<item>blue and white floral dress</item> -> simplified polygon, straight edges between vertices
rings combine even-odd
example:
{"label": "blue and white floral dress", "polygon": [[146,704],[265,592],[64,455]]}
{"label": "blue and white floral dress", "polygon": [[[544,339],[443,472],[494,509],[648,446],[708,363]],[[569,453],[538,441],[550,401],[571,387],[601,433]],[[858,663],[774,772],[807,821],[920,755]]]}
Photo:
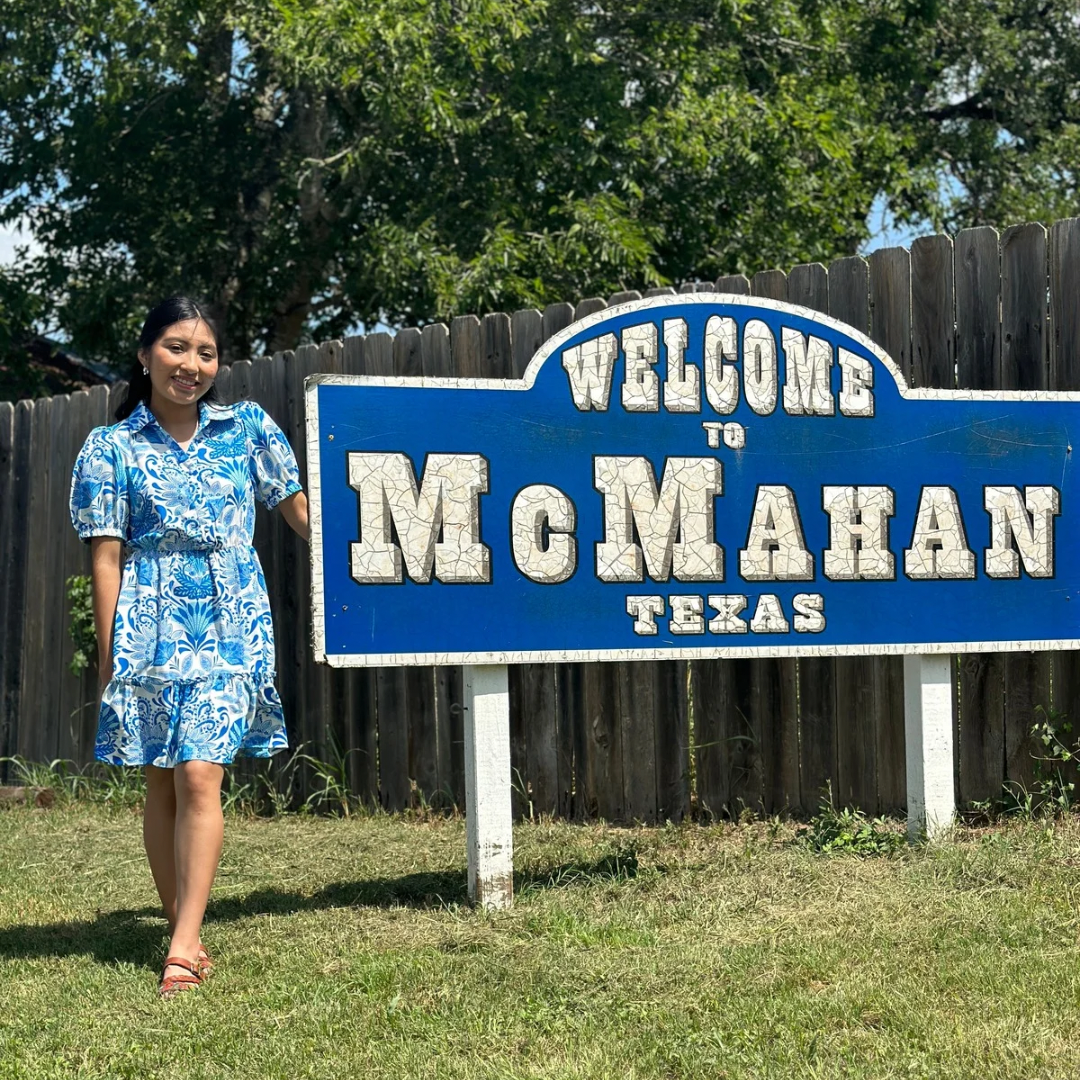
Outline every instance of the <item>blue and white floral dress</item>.
{"label": "blue and white floral dress", "polygon": [[281,703],[274,685],[275,659],[273,631],[263,572],[252,544],[256,497],[270,509],[300,489],[296,460],[283,433],[257,404],[245,401],[226,408],[200,403],[198,428],[186,452],[163,430],[144,403],[122,422],[90,432],[75,465],[71,496],[71,517],[81,539],[116,537],[124,541],[125,560],[114,628],[112,677],[103,693],[95,755],[109,764],[170,766],[190,760],[230,763],[237,754],[266,757],[287,746]]}

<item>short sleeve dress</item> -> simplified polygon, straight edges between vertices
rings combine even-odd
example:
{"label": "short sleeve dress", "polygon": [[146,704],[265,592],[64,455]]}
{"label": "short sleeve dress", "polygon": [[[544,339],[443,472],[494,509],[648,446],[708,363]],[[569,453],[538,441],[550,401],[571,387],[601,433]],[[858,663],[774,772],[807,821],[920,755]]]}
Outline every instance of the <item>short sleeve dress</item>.
{"label": "short sleeve dress", "polygon": [[109,764],[171,766],[190,759],[230,764],[237,755],[266,757],[288,746],[282,710],[275,686],[275,655],[272,621],[262,568],[252,545],[256,498],[270,508],[301,489],[296,461],[284,434],[255,402],[243,402],[226,408],[200,402],[197,432],[185,451],[165,432],[143,402],[123,422],[91,431],[77,460],[72,480],[71,519],[81,539],[111,536],[123,539],[125,558],[114,629],[113,670],[102,697],[95,756]]}

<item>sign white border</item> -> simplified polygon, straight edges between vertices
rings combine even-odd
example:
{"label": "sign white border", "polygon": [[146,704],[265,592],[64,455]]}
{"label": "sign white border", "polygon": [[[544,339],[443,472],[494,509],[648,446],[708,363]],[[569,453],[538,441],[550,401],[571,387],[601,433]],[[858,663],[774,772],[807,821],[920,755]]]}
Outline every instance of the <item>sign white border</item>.
{"label": "sign white border", "polygon": [[328,374],[309,376],[305,381],[307,472],[310,518],[312,574],[313,646],[317,659],[333,667],[468,665],[602,661],[819,656],[924,655],[976,652],[1024,652],[1080,649],[1080,639],[1049,639],[1034,641],[983,641],[866,645],[785,645],[752,647],[718,647],[636,648],[620,650],[548,650],[517,652],[500,651],[473,653],[453,652],[328,655],[326,649],[326,615],[323,595],[321,489],[318,390],[322,385],[337,385],[511,391],[529,391],[545,361],[574,336],[607,319],[659,307],[699,303],[764,308],[811,320],[852,338],[878,359],[893,378],[901,397],[908,400],[966,401],[1080,401],[1080,391],[968,390],[908,387],[904,376],[891,357],[863,333],[838,320],[806,307],[758,297],[717,293],[690,293],[650,297],[604,308],[568,326],[540,346],[521,379],[344,375]]}

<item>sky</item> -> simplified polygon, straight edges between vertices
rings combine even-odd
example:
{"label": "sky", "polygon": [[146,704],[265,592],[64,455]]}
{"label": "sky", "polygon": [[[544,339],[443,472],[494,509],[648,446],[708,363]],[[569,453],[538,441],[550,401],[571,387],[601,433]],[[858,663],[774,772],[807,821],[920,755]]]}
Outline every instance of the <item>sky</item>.
{"label": "sky", "polygon": [[[27,238],[19,233],[14,226],[0,224],[0,265],[6,266],[12,264],[15,259],[15,251],[16,247],[27,243]],[[31,248],[36,250],[36,245],[30,243]]]}

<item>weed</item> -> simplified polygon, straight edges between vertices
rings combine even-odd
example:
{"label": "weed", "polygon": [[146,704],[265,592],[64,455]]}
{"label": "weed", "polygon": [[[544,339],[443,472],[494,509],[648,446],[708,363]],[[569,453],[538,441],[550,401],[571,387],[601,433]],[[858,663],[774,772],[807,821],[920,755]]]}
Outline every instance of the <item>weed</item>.
{"label": "weed", "polygon": [[348,818],[358,804],[358,797],[352,792],[349,776],[348,760],[351,753],[358,752],[355,748],[343,751],[335,739],[331,738],[328,748],[331,756],[329,761],[318,758],[304,751],[304,745],[298,747],[290,762],[292,768],[302,764],[307,767],[314,781],[313,789],[303,802],[302,809],[306,811],[321,811]]}
{"label": "weed", "polygon": [[797,832],[794,842],[812,851],[825,854],[842,853],[860,856],[889,855],[904,849],[906,845],[905,836],[891,827],[881,818],[869,818],[861,811],[846,808],[836,809],[830,783],[817,815],[811,818],[810,824]]}
{"label": "weed", "polygon": [[14,783],[30,788],[45,789],[53,793],[55,803],[62,805],[81,800],[116,809],[130,809],[142,805],[145,797],[145,780],[141,770],[94,763],[81,767],[68,760],[56,759],[47,763],[30,761],[18,756],[0,759],[0,763],[9,765]]}
{"label": "weed", "polygon": [[1035,748],[1031,754],[1034,764],[1034,778],[1029,786],[1016,780],[1005,780],[1000,798],[972,804],[968,816],[974,815],[973,821],[991,822],[1000,817],[1016,817],[1026,821],[1034,821],[1041,818],[1062,816],[1077,808],[1076,783],[1077,767],[1080,762],[1080,741],[1073,737],[1073,728],[1065,714],[1039,704],[1035,709],[1036,721],[1029,730]]}
{"label": "weed", "polygon": [[1043,751],[1033,755],[1035,762],[1035,779],[1033,791],[1037,805],[1053,814],[1067,813],[1075,805],[1075,782],[1066,775],[1075,771],[1075,763],[1080,753],[1080,743],[1068,737],[1072,735],[1072,726],[1063,713],[1038,705],[1035,710],[1038,718],[1030,732]]}

